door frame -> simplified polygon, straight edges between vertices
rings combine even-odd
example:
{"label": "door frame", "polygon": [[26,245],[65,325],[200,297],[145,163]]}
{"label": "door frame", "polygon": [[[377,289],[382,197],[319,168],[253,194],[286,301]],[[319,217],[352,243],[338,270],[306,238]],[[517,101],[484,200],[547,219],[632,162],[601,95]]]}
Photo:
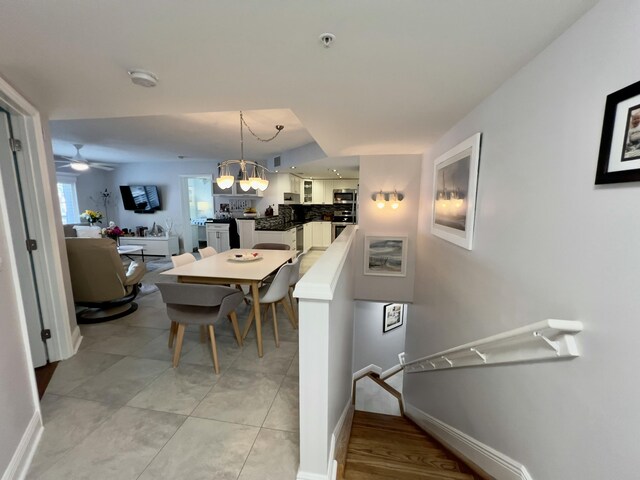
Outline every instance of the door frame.
{"label": "door frame", "polygon": [[[39,287],[44,327],[51,330],[52,338],[47,342],[50,362],[68,358],[76,352],[81,340],[80,332],[75,320],[75,314],[64,237],[55,187],[56,181],[51,142],[45,142],[45,135],[48,139],[48,125],[43,125],[39,111],[5,80],[0,76],[0,107],[9,112],[15,137],[22,141],[22,150],[16,154],[18,159],[25,168],[24,172],[29,179],[25,191],[25,212],[29,222],[30,234],[38,241],[38,249],[33,252],[36,281]],[[28,339],[26,320],[21,296],[16,291],[16,299],[19,305],[21,326],[26,337],[25,347],[29,353],[29,362],[31,358]],[[0,196],[0,202],[6,203],[3,190]],[[17,266],[12,265],[14,273],[18,274]],[[13,254],[13,245],[9,245],[9,252]],[[11,264],[15,264],[15,256],[12,255]]]}
{"label": "door frame", "polygon": [[[213,201],[213,174],[180,174],[181,204],[181,208],[183,220],[183,244],[184,252],[192,253],[191,246],[193,243],[193,239],[190,218],[188,188],[188,180],[191,178],[207,178],[211,183],[212,193],[211,191],[212,203]],[[215,204],[212,204],[213,212],[215,216]],[[189,250],[187,247],[189,244]]]}

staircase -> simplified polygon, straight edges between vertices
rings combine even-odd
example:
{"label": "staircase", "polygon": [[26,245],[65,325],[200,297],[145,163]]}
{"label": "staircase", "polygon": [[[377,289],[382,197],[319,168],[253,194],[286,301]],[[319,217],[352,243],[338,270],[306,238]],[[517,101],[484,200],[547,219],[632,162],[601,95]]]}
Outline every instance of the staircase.
{"label": "staircase", "polygon": [[481,479],[446,450],[434,439],[425,433],[407,418],[359,411],[354,412],[351,434],[347,450],[346,463],[343,479],[350,480],[475,480]]}
{"label": "staircase", "polygon": [[[437,441],[406,417],[381,414],[356,410],[348,418],[339,441],[337,457],[338,464],[337,479],[341,480],[481,480],[481,478]],[[376,383],[395,396],[401,401],[401,395],[375,374]],[[355,380],[353,402],[355,406]]]}

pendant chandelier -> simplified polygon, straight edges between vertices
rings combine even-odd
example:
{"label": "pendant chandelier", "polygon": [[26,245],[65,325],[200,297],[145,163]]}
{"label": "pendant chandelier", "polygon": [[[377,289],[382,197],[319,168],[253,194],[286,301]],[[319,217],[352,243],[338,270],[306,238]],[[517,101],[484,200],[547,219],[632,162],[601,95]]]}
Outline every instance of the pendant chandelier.
{"label": "pendant chandelier", "polygon": [[[227,160],[220,163],[218,175],[216,182],[221,189],[226,189],[232,187],[235,181],[235,177],[231,174],[229,166],[235,164],[240,164],[239,184],[241,189],[246,192],[251,189],[263,191],[268,187],[269,181],[266,177],[267,168],[255,162],[244,159],[243,127],[246,126],[249,132],[258,140],[262,142],[269,142],[277,137],[280,132],[284,129],[284,125],[275,125],[276,133],[271,137],[267,139],[261,138],[255,134],[244,120],[242,111],[240,111],[240,148],[241,156],[240,160]],[[251,173],[246,172],[248,168],[251,169]]]}

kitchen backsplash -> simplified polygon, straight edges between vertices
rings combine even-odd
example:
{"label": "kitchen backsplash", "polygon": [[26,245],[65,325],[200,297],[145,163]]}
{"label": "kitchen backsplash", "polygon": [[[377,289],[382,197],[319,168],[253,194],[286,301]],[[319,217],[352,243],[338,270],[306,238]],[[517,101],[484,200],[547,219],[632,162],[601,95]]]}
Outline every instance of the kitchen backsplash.
{"label": "kitchen backsplash", "polygon": [[[269,228],[287,224],[294,220],[302,220],[306,221],[323,220],[324,215],[332,216],[334,211],[334,205],[324,205],[320,204],[316,205],[290,205],[278,204],[278,211],[279,215],[271,217],[260,217],[256,218],[256,228]],[[295,218],[294,210],[299,213],[302,218]]]}

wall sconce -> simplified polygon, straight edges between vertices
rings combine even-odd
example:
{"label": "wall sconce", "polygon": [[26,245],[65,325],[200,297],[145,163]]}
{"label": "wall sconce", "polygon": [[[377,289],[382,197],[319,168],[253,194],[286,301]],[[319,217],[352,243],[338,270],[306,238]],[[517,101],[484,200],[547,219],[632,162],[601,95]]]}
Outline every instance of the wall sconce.
{"label": "wall sconce", "polygon": [[395,210],[399,208],[399,203],[404,199],[404,195],[394,190],[393,192],[383,192],[382,190],[372,195],[372,199],[376,204],[377,207],[381,209],[384,208],[387,202],[390,203],[391,208]]}

